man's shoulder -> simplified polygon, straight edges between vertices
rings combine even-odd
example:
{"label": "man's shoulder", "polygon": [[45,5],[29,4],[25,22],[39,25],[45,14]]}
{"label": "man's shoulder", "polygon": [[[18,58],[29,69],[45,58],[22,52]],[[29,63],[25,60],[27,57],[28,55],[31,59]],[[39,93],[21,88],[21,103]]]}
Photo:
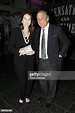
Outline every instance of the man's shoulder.
{"label": "man's shoulder", "polygon": [[60,25],[52,24],[49,25],[52,26],[54,28],[62,28]]}
{"label": "man's shoulder", "polygon": [[37,31],[42,30],[40,29],[42,28],[38,27],[34,29],[36,30],[34,31]]}
{"label": "man's shoulder", "polygon": [[52,29],[56,31],[58,31],[62,30],[62,26],[54,24],[50,24],[51,28]]}
{"label": "man's shoulder", "polygon": [[35,28],[35,29],[32,34],[36,35],[41,29],[42,28],[39,27]]}

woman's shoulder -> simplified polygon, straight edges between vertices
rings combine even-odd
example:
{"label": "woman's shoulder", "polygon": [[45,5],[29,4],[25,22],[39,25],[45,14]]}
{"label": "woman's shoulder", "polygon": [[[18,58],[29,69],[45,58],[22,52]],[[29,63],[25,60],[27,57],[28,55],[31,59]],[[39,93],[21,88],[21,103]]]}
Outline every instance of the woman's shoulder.
{"label": "woman's shoulder", "polygon": [[21,31],[19,27],[16,27],[12,29],[12,32],[16,33],[14,32],[20,32]]}

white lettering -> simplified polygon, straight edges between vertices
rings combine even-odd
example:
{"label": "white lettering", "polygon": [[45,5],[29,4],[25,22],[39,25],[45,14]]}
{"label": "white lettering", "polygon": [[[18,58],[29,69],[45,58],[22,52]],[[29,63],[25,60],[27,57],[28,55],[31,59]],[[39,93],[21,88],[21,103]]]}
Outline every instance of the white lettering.
{"label": "white lettering", "polygon": [[75,33],[75,24],[72,24],[72,28],[71,33]]}

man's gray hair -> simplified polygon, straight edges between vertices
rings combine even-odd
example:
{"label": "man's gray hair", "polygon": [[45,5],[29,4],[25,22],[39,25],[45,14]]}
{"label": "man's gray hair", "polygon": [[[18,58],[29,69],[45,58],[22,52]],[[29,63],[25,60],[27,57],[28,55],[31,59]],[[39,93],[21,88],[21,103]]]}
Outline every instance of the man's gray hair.
{"label": "man's gray hair", "polygon": [[37,14],[42,12],[46,14],[47,17],[49,17],[49,14],[48,16],[47,11],[43,10],[39,10],[37,13]]}

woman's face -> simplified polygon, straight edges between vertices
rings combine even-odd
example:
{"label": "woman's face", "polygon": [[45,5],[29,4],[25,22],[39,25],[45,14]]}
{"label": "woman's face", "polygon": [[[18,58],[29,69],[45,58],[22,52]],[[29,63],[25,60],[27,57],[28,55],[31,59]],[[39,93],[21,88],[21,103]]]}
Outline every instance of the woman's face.
{"label": "woman's face", "polygon": [[25,14],[23,17],[22,22],[24,27],[29,27],[29,26],[31,23],[31,16],[29,14]]}

